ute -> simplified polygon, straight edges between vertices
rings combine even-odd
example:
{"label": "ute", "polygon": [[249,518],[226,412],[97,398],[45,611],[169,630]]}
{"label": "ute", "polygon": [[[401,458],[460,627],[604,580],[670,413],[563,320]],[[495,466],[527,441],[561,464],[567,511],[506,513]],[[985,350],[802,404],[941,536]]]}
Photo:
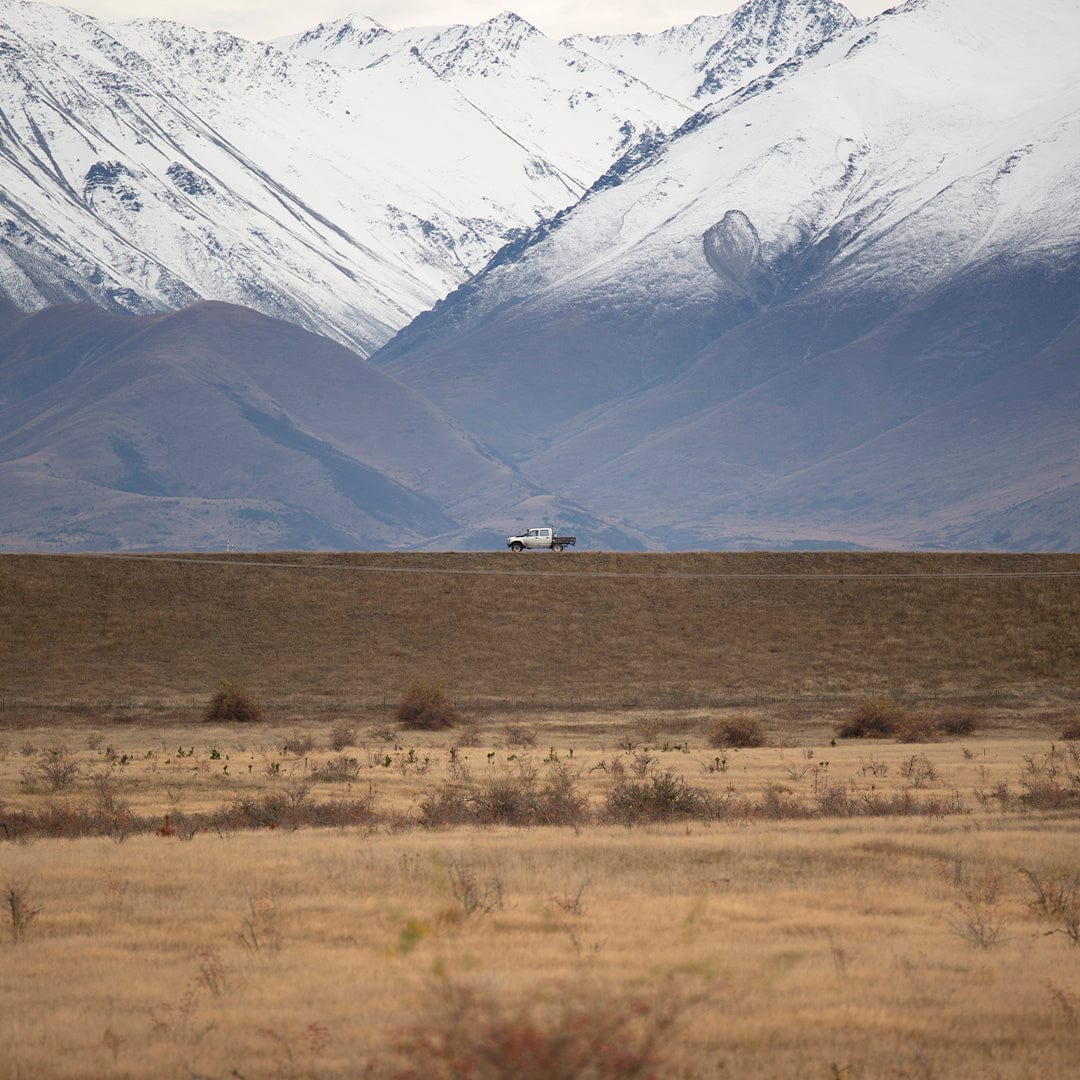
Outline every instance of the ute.
{"label": "ute", "polygon": [[562,536],[556,535],[553,529],[548,527],[533,528],[522,534],[508,537],[506,543],[508,548],[515,552],[520,552],[526,549],[533,549],[540,548],[561,551],[566,547],[576,545],[576,536]]}

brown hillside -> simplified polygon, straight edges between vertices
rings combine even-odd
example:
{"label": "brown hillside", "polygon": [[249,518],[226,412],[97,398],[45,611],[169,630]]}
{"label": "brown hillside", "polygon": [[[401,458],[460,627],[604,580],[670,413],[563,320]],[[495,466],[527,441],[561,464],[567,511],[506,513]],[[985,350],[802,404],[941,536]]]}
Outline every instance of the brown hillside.
{"label": "brown hillside", "polygon": [[458,701],[567,707],[577,705],[691,705],[840,700],[883,692],[1024,706],[1075,699],[1080,671],[1080,555],[798,554],[339,554],[125,557],[18,555],[0,557],[0,692],[6,705],[128,703],[200,706],[223,680],[240,683],[265,702],[303,710],[320,704],[353,707],[388,702],[418,680],[440,680]]}

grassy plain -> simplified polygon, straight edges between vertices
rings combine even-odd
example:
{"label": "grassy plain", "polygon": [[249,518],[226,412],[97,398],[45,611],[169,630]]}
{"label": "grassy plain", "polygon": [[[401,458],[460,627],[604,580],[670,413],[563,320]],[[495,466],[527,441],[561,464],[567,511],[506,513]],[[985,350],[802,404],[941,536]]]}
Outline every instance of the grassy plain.
{"label": "grassy plain", "polygon": [[[717,573],[949,572],[1080,569],[1078,557],[930,556],[586,556],[288,556],[289,561],[383,564],[382,572],[280,569],[30,557],[0,558],[0,900],[0,1076],[43,1077],[1014,1077],[1071,1075],[1080,1049],[1080,763],[1059,734],[1080,712],[1080,581],[1076,578],[724,578]],[[975,732],[939,741],[834,740],[834,723],[869,693],[890,693],[907,708],[974,718]],[[464,708],[467,731],[395,732],[387,702],[418,677],[441,679]],[[199,711],[220,679],[242,680],[267,708],[262,724],[201,724]],[[758,718],[770,745],[745,750],[707,745],[718,718]],[[543,800],[554,779],[562,801]]]}
{"label": "grassy plain", "polygon": [[244,684],[271,709],[309,715],[314,708],[382,708],[418,678],[441,681],[459,703],[538,709],[807,703],[816,709],[877,692],[1023,708],[1060,707],[1060,690],[1074,685],[1080,658],[1080,588],[1077,577],[1010,577],[1001,574],[1080,572],[1078,555],[774,554],[565,554],[281,554],[133,561],[84,556],[0,556],[0,696],[9,704],[198,709],[222,679]]}

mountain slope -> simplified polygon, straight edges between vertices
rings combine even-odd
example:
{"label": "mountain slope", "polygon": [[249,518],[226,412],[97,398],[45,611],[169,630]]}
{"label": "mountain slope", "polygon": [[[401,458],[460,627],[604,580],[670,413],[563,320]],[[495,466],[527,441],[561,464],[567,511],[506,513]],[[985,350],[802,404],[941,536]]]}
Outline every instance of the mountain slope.
{"label": "mountain slope", "polygon": [[[374,359],[426,394],[544,483],[610,514],[618,511],[667,542],[716,544],[840,534],[874,544],[946,543],[994,535],[976,524],[1006,511],[1022,488],[1032,507],[1055,490],[1050,474],[1077,448],[1066,429],[1042,430],[1038,403],[1021,395],[1027,467],[1001,479],[986,452],[1002,419],[974,392],[1049,349],[1080,311],[1080,77],[1074,49],[1080,18],[1073,4],[1050,0],[1033,20],[1003,0],[914,0],[773,72],[706,110],[650,156],[614,174],[530,243],[503,252],[482,275],[415,322]],[[904,486],[910,464],[896,447],[906,424],[937,416],[923,427],[924,493],[904,511],[888,493]],[[1033,520],[1010,535],[1050,546],[1080,543],[1080,516],[1043,533]],[[1062,363],[1043,379],[1045,394],[1074,401],[1070,367]],[[941,417],[959,425],[964,402],[977,402],[986,432],[945,432]],[[947,482],[929,467],[946,452],[966,462]],[[469,390],[482,384],[495,400],[481,405]],[[847,510],[836,501],[863,476]],[[966,475],[968,500],[949,486]]]}
{"label": "mountain slope", "polygon": [[[359,15],[278,42],[258,44],[150,18],[110,25],[55,6],[0,0],[0,294],[27,311],[55,303],[89,301],[116,312],[144,313],[178,309],[204,297],[249,306],[345,343],[364,356],[484,265],[499,246],[569,206],[623,154],[650,148],[698,107],[678,100],[568,43],[552,41],[510,11],[478,25],[392,32]],[[751,32],[733,42],[743,76],[829,29],[822,19],[790,17],[801,1],[815,11],[827,0],[752,0]]]}
{"label": "mountain slope", "polygon": [[[113,311],[145,312],[177,308],[204,296],[244,304],[334,337],[364,354],[478,268],[513,230],[532,225],[573,201],[609,162],[623,137],[613,116],[605,148],[591,149],[596,168],[571,181],[534,146],[526,146],[410,54],[391,56],[364,72],[341,69],[231,37],[149,19],[111,27],[62,8],[0,0],[0,175],[0,290],[24,310],[62,301],[89,300]],[[674,124],[680,116],[657,94],[646,95]]]}
{"label": "mountain slope", "polygon": [[174,314],[117,317],[91,305],[57,306],[27,316],[0,305],[0,550],[197,549],[376,549],[414,547],[496,547],[521,521],[543,518],[583,533],[583,547],[611,546],[631,550],[658,546],[641,533],[547,492],[509,466],[414,393],[337,344],[247,309],[216,302],[203,302]]}
{"label": "mountain slope", "polygon": [[303,547],[389,547],[457,528],[456,510],[531,497],[537,491],[409,391],[333,343],[246,309],[205,301],[176,314],[123,318],[88,305],[53,308],[19,319],[0,332],[0,471],[3,506],[0,546],[26,543],[67,548],[180,546]]}
{"label": "mountain slope", "polygon": [[687,25],[676,26],[657,34],[632,34],[593,36],[579,35],[566,39],[573,47],[637,78],[697,111],[713,100],[730,93],[787,60],[815,48],[821,42],[851,29],[858,22],[847,8],[830,0],[750,0],[726,15],[702,16]]}
{"label": "mountain slope", "polygon": [[471,104],[516,143],[535,154],[535,169],[551,170],[566,183],[568,201],[576,200],[613,161],[641,140],[676,128],[693,110],[565,42],[554,41],[510,11],[479,24],[389,31],[361,15],[319,25],[315,30],[274,42],[291,54],[324,61],[338,68],[372,71],[389,61],[410,62],[432,73],[454,95]]}

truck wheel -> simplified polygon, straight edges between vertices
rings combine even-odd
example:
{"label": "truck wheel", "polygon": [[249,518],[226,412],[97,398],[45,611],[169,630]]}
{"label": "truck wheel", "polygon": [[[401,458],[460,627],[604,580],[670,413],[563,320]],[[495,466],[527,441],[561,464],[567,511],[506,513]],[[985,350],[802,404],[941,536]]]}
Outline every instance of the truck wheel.
{"label": "truck wheel", "polygon": [[511,550],[516,553],[519,553],[523,550],[524,546],[521,542],[514,542],[511,546]]}
{"label": "truck wheel", "polygon": [[560,553],[563,549],[563,545],[559,544],[554,544],[556,545],[553,545],[555,551]]}

